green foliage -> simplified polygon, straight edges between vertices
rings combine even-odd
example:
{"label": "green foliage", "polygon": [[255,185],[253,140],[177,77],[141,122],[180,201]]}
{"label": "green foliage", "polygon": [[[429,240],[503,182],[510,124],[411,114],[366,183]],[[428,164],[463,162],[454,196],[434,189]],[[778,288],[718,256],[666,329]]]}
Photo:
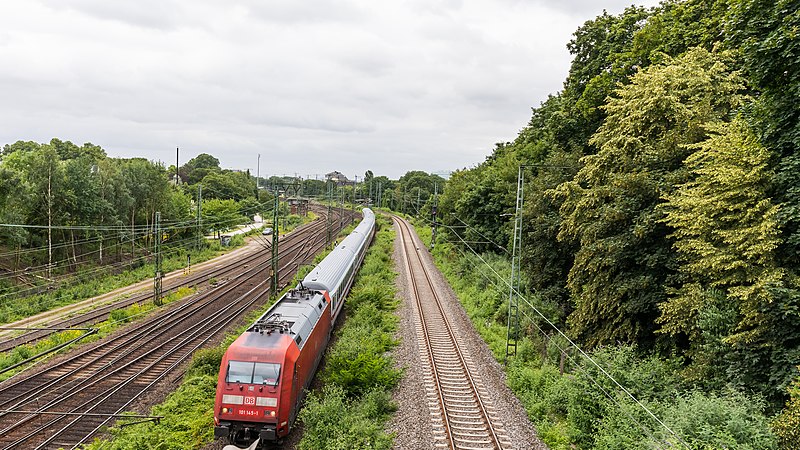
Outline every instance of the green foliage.
{"label": "green foliage", "polygon": [[665,196],[667,201],[662,206],[666,213],[664,221],[674,228],[675,247],[684,261],[681,270],[689,278],[664,307],[665,330],[670,332],[681,331],[696,335],[696,330],[673,324],[691,322],[704,307],[703,303],[691,303],[705,297],[697,292],[706,287],[726,289],[728,296],[737,301],[744,323],[739,327],[743,332],[759,324],[760,303],[773,301],[766,287],[781,284],[784,274],[775,265],[773,254],[778,245],[777,207],[767,198],[766,191],[769,175],[767,165],[770,154],[759,144],[741,119],[729,124],[722,123],[707,126],[712,134],[707,140],[693,147],[697,150],[686,159],[686,166],[692,175],[690,181],[679,186],[675,192]]}
{"label": "green foliage", "polygon": [[248,174],[241,172],[226,171],[222,172],[213,171],[204,176],[200,182],[203,186],[203,194],[204,198],[211,198],[223,200],[231,200],[240,201],[253,196],[255,187],[254,183]]}
{"label": "green foliage", "polygon": [[202,153],[197,156],[189,160],[185,165],[180,168],[179,173],[183,181],[192,184],[198,183],[211,173],[216,173],[221,171],[219,160],[215,157],[206,153]]}
{"label": "green foliage", "polygon": [[796,379],[793,385],[789,390],[790,398],[786,405],[785,409],[774,419],[771,425],[773,431],[778,437],[781,449],[786,450],[800,450],[800,380]]}
{"label": "green foliage", "polygon": [[392,449],[392,438],[384,433],[382,424],[394,408],[391,404],[391,398],[387,391],[372,391],[359,400],[350,400],[340,385],[333,384],[325,386],[321,396],[310,392],[299,418],[304,422],[303,438],[298,446],[298,450],[335,449],[339,450],[362,449]]}
{"label": "green foliage", "polygon": [[[681,437],[692,449],[733,448],[745,450],[756,449],[778,449],[777,442],[768,425],[768,421],[763,412],[764,406],[763,402],[738,392],[728,392],[723,396],[695,391],[691,391],[675,399],[665,400],[661,407],[663,420],[667,426]],[[655,436],[658,442],[666,442],[672,445],[679,445],[679,440],[662,428],[656,431]],[[651,438],[649,444],[655,444]]]}
{"label": "green foliage", "polygon": [[187,377],[202,376],[210,376],[215,377],[217,376],[226,347],[220,346],[204,349],[199,349],[192,355],[192,359],[190,364],[186,371]]}
{"label": "green foliage", "polygon": [[386,176],[372,177],[373,190],[377,190],[377,183],[381,188],[381,201],[384,205],[378,205],[406,214],[429,217],[434,194],[438,185],[438,192],[442,193],[446,182],[441,176],[420,171],[409,171],[396,181],[390,181]]}
{"label": "green foliage", "polygon": [[[341,386],[350,397],[362,396],[375,388],[391,389],[399,380],[401,374],[392,367],[392,361],[385,353],[396,344],[391,335],[395,327],[395,319],[377,308],[375,303],[361,301],[348,318],[349,325],[343,329],[335,346],[328,352],[324,375],[325,382]],[[378,297],[375,301],[380,302],[382,298]]]}
{"label": "green foliage", "polygon": [[634,60],[645,62],[659,62],[662,53],[674,57],[680,56],[693,47],[699,46],[711,51],[723,38],[720,32],[731,0],[670,0],[662,2],[655,14],[651,15],[641,29],[634,34],[631,52]]}
{"label": "green foliage", "polygon": [[393,337],[397,320],[392,312],[396,306],[392,255],[394,236],[393,230],[385,225],[389,219],[378,216],[378,223],[382,224],[367,255],[346,303],[347,319],[341,328],[335,343],[328,351],[322,376],[325,386],[321,395],[310,393],[300,416],[305,430],[298,449],[391,448],[392,438],[384,433],[383,426],[393,409],[390,392],[400,379],[401,372],[393,367],[393,361],[388,353],[396,344]]}
{"label": "green foliage", "polygon": [[641,67],[643,62],[630,60],[630,53],[633,41],[633,36],[641,27],[645,20],[651,13],[644,8],[631,6],[618,16],[611,15],[606,12],[578,28],[567,46],[574,57],[566,80],[563,96],[575,103],[566,107],[570,114],[566,121],[555,125],[556,139],[567,150],[583,150],[589,138],[601,124],[605,116],[602,106],[619,83],[626,83],[629,76],[635,73],[636,67]]}
{"label": "green foliage", "polygon": [[751,118],[763,143],[778,156],[774,187],[772,194],[775,201],[781,204],[780,218],[782,223],[782,244],[779,254],[785,267],[794,268],[800,266],[800,154],[797,149],[800,145],[800,85],[800,43],[797,34],[800,23],[800,3],[789,0],[731,0],[731,7],[726,23],[725,31],[729,44],[739,49],[744,70],[760,93]]}
{"label": "green foliage", "polygon": [[701,141],[706,133],[703,124],[722,119],[741,102],[737,93],[743,88],[741,78],[730,71],[721,58],[697,47],[679,59],[668,59],[662,64],[649,67],[633,76],[629,85],[620,88],[606,106],[608,117],[591,141],[600,148],[598,154],[583,158],[584,165],[573,181],[561,184],[555,191],[564,199],[560,212],[563,218],[559,238],[579,245],[567,282],[576,308],[569,317],[573,333],[589,346],[618,341],[653,345],[654,320],[657,316],[657,306],[665,299],[664,284],[674,265],[666,235],[669,231],[660,223],[661,215],[657,206],[687,174],[682,164],[689,151],[686,146]]}
{"label": "green foliage", "polygon": [[242,223],[245,219],[240,215],[238,206],[235,200],[227,199],[229,200],[212,199],[210,200],[205,200],[201,211],[203,224],[208,228],[216,232],[227,230],[235,225]]}

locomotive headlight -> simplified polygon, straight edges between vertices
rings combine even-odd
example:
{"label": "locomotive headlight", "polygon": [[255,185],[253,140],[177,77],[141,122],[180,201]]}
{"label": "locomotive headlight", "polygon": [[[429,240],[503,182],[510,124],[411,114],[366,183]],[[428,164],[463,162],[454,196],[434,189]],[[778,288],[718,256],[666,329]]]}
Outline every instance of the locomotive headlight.
{"label": "locomotive headlight", "polygon": [[227,407],[223,407],[222,409],[222,413],[224,414],[228,413],[229,409]]}
{"label": "locomotive headlight", "polygon": [[274,411],[270,411],[270,415],[271,417],[275,417],[276,413],[276,411],[272,410]]}

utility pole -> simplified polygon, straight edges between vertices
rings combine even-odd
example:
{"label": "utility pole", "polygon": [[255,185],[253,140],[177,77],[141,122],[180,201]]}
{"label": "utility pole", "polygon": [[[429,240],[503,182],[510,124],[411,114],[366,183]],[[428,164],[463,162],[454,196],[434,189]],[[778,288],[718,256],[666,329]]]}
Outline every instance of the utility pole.
{"label": "utility pole", "polygon": [[258,154],[257,163],[257,167],[256,186],[256,198],[258,201],[258,193],[260,178],[260,153]]}
{"label": "utility pole", "polygon": [[338,232],[342,231],[344,218],[343,211],[344,192],[343,185],[339,193],[339,216],[340,216]]}
{"label": "utility pole", "polygon": [[420,211],[420,199],[421,189],[422,188],[418,187],[418,193],[416,205],[416,215],[419,215]]}
{"label": "utility pole", "polygon": [[514,233],[514,237],[512,251],[512,262],[507,325],[507,346],[504,364],[507,364],[509,356],[516,356],[517,341],[519,332],[519,318],[517,298],[520,284],[520,275],[522,223],[522,213],[524,194],[524,166],[520,166],[518,174],[517,196],[516,201]]}
{"label": "utility pole", "polygon": [[332,229],[331,231],[332,221],[332,188],[330,183],[326,182],[327,192],[328,197],[327,208],[327,240],[328,246],[332,241]]}
{"label": "utility pole", "polygon": [[272,298],[276,297],[278,292],[278,236],[279,232],[278,225],[279,197],[279,192],[276,186],[274,192],[275,199],[273,215],[272,255],[272,260],[271,269],[272,275],[271,286]]}
{"label": "utility pole", "polygon": [[154,260],[155,263],[154,280],[154,302],[156,306],[162,306],[162,301],[161,297],[162,293],[162,275],[161,242],[162,238],[161,234],[160,219],[161,215],[160,212],[155,212],[155,219]]}
{"label": "utility pole", "polygon": [[433,250],[435,246],[437,227],[437,220],[438,198],[438,185],[439,184],[435,183],[435,187],[434,200],[432,207],[432,233],[431,246],[431,250]]}
{"label": "utility pole", "polygon": [[201,225],[201,218],[202,196],[202,185],[198,183],[198,189],[197,212],[197,216],[196,220],[197,226],[197,244],[196,242],[197,251],[199,252],[201,248],[203,235]]}
{"label": "utility pole", "polygon": [[176,186],[180,184],[179,171],[179,147],[176,147]]}

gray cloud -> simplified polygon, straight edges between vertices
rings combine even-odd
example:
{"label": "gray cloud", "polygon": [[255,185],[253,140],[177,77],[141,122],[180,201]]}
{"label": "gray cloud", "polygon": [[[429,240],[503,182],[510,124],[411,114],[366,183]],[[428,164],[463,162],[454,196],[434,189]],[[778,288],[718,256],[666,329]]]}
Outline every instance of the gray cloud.
{"label": "gray cloud", "polygon": [[[212,0],[148,0],[127,4],[97,0],[33,0],[0,4],[0,55],[6,69],[0,73],[0,144],[22,140],[48,141],[52,137],[102,145],[113,156],[142,156],[171,163],[177,145],[186,159],[204,151],[217,155],[224,166],[254,169],[258,152],[262,155],[261,173],[321,174],[334,169],[359,176],[367,169],[396,178],[406,171],[455,169],[481,162],[498,141],[512,140],[530,117],[530,109],[560,89],[571,60],[565,47],[574,29],[597,13],[581,15],[583,7],[603,8],[593,2],[436,1],[374,2],[367,0],[331,0],[314,2],[238,0],[222,4]],[[625,2],[608,0],[609,11]]]}

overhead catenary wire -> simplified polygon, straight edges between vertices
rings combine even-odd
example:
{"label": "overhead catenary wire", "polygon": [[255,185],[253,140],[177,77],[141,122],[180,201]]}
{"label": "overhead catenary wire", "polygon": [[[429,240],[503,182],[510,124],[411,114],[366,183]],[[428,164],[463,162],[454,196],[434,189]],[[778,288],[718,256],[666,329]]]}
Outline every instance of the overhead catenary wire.
{"label": "overhead catenary wire", "polygon": [[[90,243],[109,240],[119,239],[118,235],[110,237],[95,237],[81,241],[64,241],[52,246],[42,246],[34,248],[26,248],[17,252],[11,251],[0,254],[0,256],[15,256],[19,253],[24,254],[32,253],[38,251],[46,251],[49,249],[58,249],[72,247],[82,244]],[[32,274],[38,269],[44,271],[54,266],[51,264],[24,268],[14,271],[9,271],[2,275],[0,275],[0,279]],[[133,235],[129,236],[125,236],[124,242],[130,242],[151,235],[153,232],[152,224],[144,227],[136,227]],[[189,230],[196,227],[195,221],[189,222],[173,222],[172,226],[161,227],[165,233],[177,230]],[[69,256],[54,262],[55,265],[79,258],[99,252],[99,249],[82,254]],[[245,212],[271,212],[272,208],[266,210],[261,208],[268,204],[266,202],[254,206],[245,210]],[[213,220],[204,222],[207,226],[228,225],[230,221],[226,220]],[[125,227],[118,230],[126,232],[132,231],[130,227]],[[53,229],[62,229],[58,227],[53,227]],[[119,244],[115,243],[112,247]],[[68,227],[63,229],[72,229]]]}
{"label": "overhead catenary wire", "polygon": [[[634,423],[649,437],[654,440],[654,444],[661,448],[657,439],[648,428],[632,416],[622,404],[604,388],[596,378],[574,359],[570,353],[556,341],[551,341],[555,345],[561,353],[572,362],[573,366],[579,370],[608,398],[627,416],[630,421]],[[499,295],[505,294],[499,290],[503,287],[497,284],[496,280],[491,278],[479,269],[478,273],[498,291],[495,292]],[[526,310],[522,309],[521,312],[530,322],[535,327],[536,327],[543,336],[547,336],[547,333],[536,323],[535,318],[529,315]],[[460,247],[456,247],[464,258],[469,258],[469,255]],[[503,279],[498,273],[498,278]],[[491,267],[487,263],[486,267]]]}
{"label": "overhead catenary wire", "polygon": [[[515,294],[532,310],[551,327],[587,360],[594,366],[607,378],[623,392],[651,417],[654,421],[687,448],[691,448],[685,440],[660,419],[645,405],[589,355],[548,318],[532,303],[520,292],[513,288],[507,280],[498,274],[496,270],[474,249],[457,233],[453,232],[459,239],[470,251],[474,255],[509,289],[514,289]],[[446,227],[448,225],[440,224]]]}

